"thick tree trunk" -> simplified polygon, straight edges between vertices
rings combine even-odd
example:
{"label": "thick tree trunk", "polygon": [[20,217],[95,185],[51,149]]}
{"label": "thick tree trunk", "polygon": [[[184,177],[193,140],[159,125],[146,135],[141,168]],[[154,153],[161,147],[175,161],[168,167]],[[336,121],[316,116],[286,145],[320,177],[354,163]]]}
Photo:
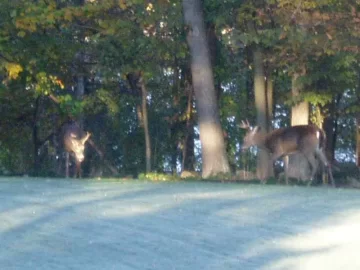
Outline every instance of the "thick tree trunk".
{"label": "thick tree trunk", "polygon": [[221,128],[213,77],[208,45],[206,38],[206,33],[203,19],[202,2],[199,0],[183,0],[183,9],[185,21],[189,26],[187,39],[191,54],[191,65],[193,85],[195,93],[200,132],[200,137],[202,149],[202,175],[204,178],[221,173],[229,173],[229,166],[226,154],[223,133]]}
{"label": "thick tree trunk", "polygon": [[[213,68],[219,65],[220,54],[219,51],[219,41],[217,37],[216,32],[215,24],[213,23],[209,23],[206,25],[207,29],[207,38],[209,46],[209,49],[211,64]],[[215,88],[216,97],[218,102],[220,100],[222,93],[221,81],[219,77],[214,74]]]}
{"label": "thick tree trunk", "polygon": [[[263,54],[260,48],[256,48],[254,51],[254,86],[255,100],[255,104],[257,115],[257,125],[263,130],[267,131],[267,109],[266,86],[265,75],[264,71],[263,58]],[[264,181],[270,176],[272,169],[271,159],[269,153],[263,149],[259,149],[257,160],[257,177]]]}
{"label": "thick tree trunk", "polygon": [[[300,125],[307,125],[309,122],[309,103],[305,101],[303,101],[292,107],[291,114],[291,126]],[[299,82],[299,76],[298,74],[294,74],[292,80],[292,95],[295,99],[301,92],[302,88]]]}
{"label": "thick tree trunk", "polygon": [[[310,179],[311,175],[311,169],[309,163],[303,155],[299,154],[294,154],[289,157],[288,172],[288,176],[291,177],[296,178],[300,180],[306,180]],[[291,126],[301,125],[305,125],[309,124],[309,103],[305,101],[293,106],[291,112]],[[298,96],[301,92],[302,88],[299,82],[298,78],[300,77],[299,74],[294,74],[292,80],[292,96],[294,97]]]}

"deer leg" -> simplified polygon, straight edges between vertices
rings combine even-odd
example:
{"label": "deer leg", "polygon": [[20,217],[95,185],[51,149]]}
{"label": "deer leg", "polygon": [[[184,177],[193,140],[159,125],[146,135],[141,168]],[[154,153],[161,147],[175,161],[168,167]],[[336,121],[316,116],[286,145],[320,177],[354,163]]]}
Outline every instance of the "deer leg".
{"label": "deer leg", "polygon": [[317,173],[318,164],[317,162],[314,154],[304,154],[305,157],[310,165],[311,169],[311,176],[310,180],[307,185],[310,186],[312,183],[315,177],[316,171]]}
{"label": "deer leg", "polygon": [[79,178],[82,178],[82,173],[81,166],[81,162],[79,162],[78,167],[78,172]]}
{"label": "deer leg", "polygon": [[285,180],[287,186],[289,184],[288,177],[288,170],[289,160],[289,156],[284,156],[283,158],[284,166]]}
{"label": "deer leg", "polygon": [[75,178],[79,177],[80,179],[81,177],[81,162],[77,161],[76,160],[76,165]]}
{"label": "deer leg", "polygon": [[65,175],[67,179],[69,176],[69,154],[70,153],[66,152],[65,168]]}
{"label": "deer leg", "polygon": [[335,183],[333,177],[332,171],[330,166],[324,153],[322,152],[324,151],[319,150],[315,152],[321,161],[323,165],[326,169],[328,175],[330,179],[331,183],[332,186],[335,187]]}
{"label": "deer leg", "polygon": [[335,187],[335,184],[333,176],[331,167],[330,166],[329,164],[326,168],[327,168],[327,172],[330,178],[331,183],[332,187]]}

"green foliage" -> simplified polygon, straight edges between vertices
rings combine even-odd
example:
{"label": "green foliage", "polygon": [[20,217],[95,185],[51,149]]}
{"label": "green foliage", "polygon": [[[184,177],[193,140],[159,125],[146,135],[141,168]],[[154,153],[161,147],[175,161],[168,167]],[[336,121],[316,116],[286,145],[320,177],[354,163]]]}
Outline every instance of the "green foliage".
{"label": "green foliage", "polygon": [[138,179],[142,180],[155,181],[176,181],[180,178],[174,175],[159,173],[149,173],[145,174],[141,173],[143,174],[139,174]]}
{"label": "green foliage", "polygon": [[306,101],[314,105],[319,105],[324,106],[332,101],[333,97],[331,93],[323,93],[311,92],[307,92],[303,94],[303,96],[302,100]]}
{"label": "green foliage", "polygon": [[[82,117],[86,129],[92,133],[92,139],[103,152],[108,162],[119,170],[120,175],[139,175],[143,179],[160,181],[179,179],[172,174],[163,174],[162,171],[176,171],[182,159],[180,146],[186,134],[187,106],[187,94],[184,90],[189,83],[186,72],[189,68],[189,53],[186,42],[180,1],[114,1],[110,0],[98,1],[30,1],[21,0],[17,1],[1,1],[0,6],[1,27],[0,32],[0,112],[0,171],[4,173],[27,173],[32,171],[36,142],[42,166],[39,170],[45,175],[56,175],[57,161],[63,156],[52,138],[44,142],[67,118]],[[247,118],[251,121],[255,116],[252,91],[252,49],[259,45],[264,50],[266,71],[270,70],[275,82],[276,123],[283,125],[289,121],[287,107],[305,100],[313,105],[315,115],[321,107],[321,114],[326,113],[325,109],[338,95],[342,96],[341,112],[343,128],[337,143],[339,150],[351,153],[354,143],[351,127],[354,114],[360,112],[358,98],[359,60],[357,19],[346,1],[325,0],[290,1],[286,0],[248,1],[227,1],[203,0],[206,27],[214,27],[215,39],[214,74],[218,92],[221,120],[226,138],[228,156],[235,170],[241,168],[254,169],[256,162],[255,153],[241,153],[240,148],[244,131],[237,127],[238,122]],[[142,71],[148,92],[148,111],[151,137],[153,145],[153,168],[160,173],[143,175],[145,164],[144,133],[139,121],[137,109],[140,103],[139,93],[132,92],[126,81],[126,74],[134,71]],[[104,175],[112,174],[101,161],[95,150],[89,147],[84,167],[87,175],[95,175],[98,168],[103,170]],[[290,76],[297,71],[306,71],[301,80],[305,91],[294,100],[290,94]],[[80,74],[85,78],[85,92],[82,100],[75,99],[76,79]],[[220,175],[213,180],[231,180],[229,175]],[[55,97],[59,103],[54,103],[49,97]],[[191,109],[196,114],[196,106]],[[196,156],[200,150],[196,148]]]}
{"label": "green foliage", "polygon": [[65,115],[67,115],[73,118],[77,117],[79,115],[83,112],[84,103],[85,102],[74,99],[71,95],[67,94],[67,95],[60,96],[59,99],[60,103],[59,104],[61,112]]}
{"label": "green foliage", "polygon": [[38,95],[47,95],[54,92],[54,89],[59,87],[63,89],[63,86],[56,76],[46,74],[45,72],[40,72],[35,75],[36,84],[35,82],[35,84],[34,89]]}
{"label": "green foliage", "polygon": [[116,116],[119,112],[119,106],[118,101],[114,98],[113,93],[109,90],[102,88],[98,89],[97,89],[95,93],[91,96],[84,100],[83,104],[86,111],[88,111],[88,114],[95,114],[100,112],[105,108],[109,115],[114,116]]}

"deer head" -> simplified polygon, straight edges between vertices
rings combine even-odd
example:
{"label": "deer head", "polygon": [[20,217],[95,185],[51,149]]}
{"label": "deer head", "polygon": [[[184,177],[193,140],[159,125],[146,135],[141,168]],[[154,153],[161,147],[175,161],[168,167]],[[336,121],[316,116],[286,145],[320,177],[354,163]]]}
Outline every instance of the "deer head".
{"label": "deer head", "polygon": [[251,127],[247,119],[245,123],[243,120],[239,126],[239,127],[247,130],[247,132],[243,140],[242,149],[245,150],[251,147],[259,144],[260,135],[259,132],[261,129],[259,126]]}
{"label": "deer head", "polygon": [[86,140],[87,141],[91,135],[88,131],[86,134],[86,135],[81,138],[78,138],[79,135],[75,133],[70,133],[70,137],[71,137],[67,143],[70,144],[68,148],[70,151],[68,152],[73,152],[76,160],[77,161],[81,163],[84,159],[84,153]]}

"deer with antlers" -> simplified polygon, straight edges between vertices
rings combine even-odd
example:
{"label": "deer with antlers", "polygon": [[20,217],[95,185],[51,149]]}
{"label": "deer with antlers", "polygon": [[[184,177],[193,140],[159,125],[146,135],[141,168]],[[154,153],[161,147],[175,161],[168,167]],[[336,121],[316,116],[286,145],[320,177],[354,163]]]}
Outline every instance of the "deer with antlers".
{"label": "deer with antlers", "polygon": [[85,144],[89,138],[91,134],[88,132],[85,133],[76,122],[69,122],[63,126],[63,141],[66,152],[66,177],[69,177],[69,157],[71,152],[75,160],[76,168],[75,172],[75,176],[81,178],[81,163],[85,160],[84,152],[85,148]]}
{"label": "deer with antlers", "polygon": [[252,146],[256,146],[267,151],[271,156],[272,162],[273,162],[282,157],[287,157],[284,159],[285,167],[285,176],[286,184],[288,184],[288,175],[287,171],[288,163],[288,156],[297,153],[301,153],[308,161],[311,167],[311,178],[309,183],[310,185],[316,173],[318,166],[317,157],[326,169],[331,181],[332,186],[335,186],[331,169],[324,152],[326,138],[323,130],[314,125],[301,125],[277,129],[267,134],[261,130],[259,126],[251,127],[247,119],[246,122],[242,121],[239,127],[247,130],[242,147],[243,150],[247,149]]}

